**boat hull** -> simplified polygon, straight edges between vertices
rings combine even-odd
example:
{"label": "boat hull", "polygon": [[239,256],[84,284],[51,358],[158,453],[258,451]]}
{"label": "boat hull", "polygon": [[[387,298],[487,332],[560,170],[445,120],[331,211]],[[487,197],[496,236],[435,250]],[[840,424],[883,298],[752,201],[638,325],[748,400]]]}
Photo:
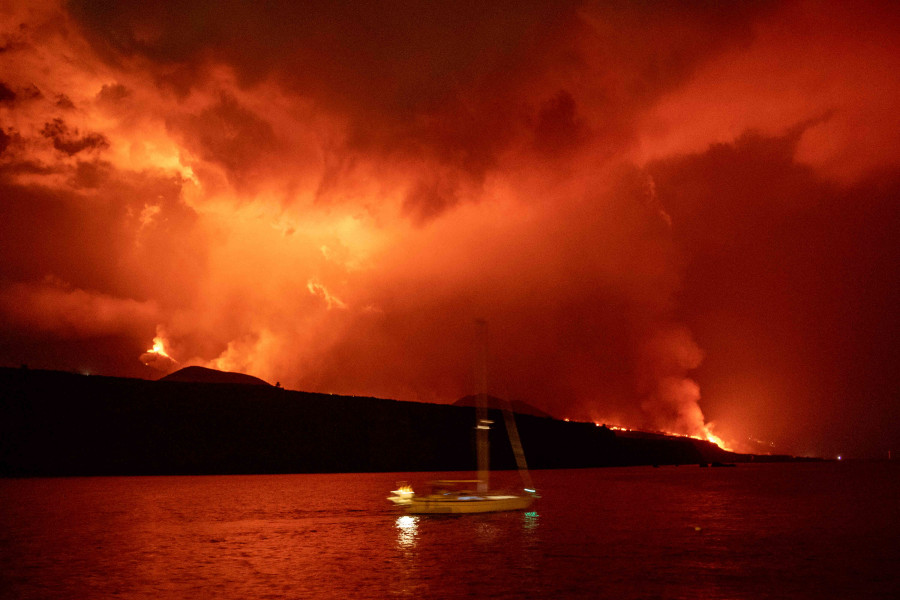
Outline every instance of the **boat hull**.
{"label": "boat hull", "polygon": [[461,498],[453,498],[428,496],[411,498],[407,503],[401,505],[406,512],[412,514],[466,514],[523,510],[529,507],[533,501],[532,496],[498,495],[490,495],[486,496],[476,496]]}

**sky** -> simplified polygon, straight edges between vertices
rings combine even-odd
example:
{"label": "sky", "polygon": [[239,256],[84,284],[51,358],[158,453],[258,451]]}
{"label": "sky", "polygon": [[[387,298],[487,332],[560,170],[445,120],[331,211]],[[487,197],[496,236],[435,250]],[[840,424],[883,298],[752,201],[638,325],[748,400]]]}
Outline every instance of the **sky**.
{"label": "sky", "polygon": [[892,2],[391,2],[387,3],[11,1],[0,7],[0,363],[152,380],[190,364],[245,373],[298,390],[446,403],[476,391],[476,319],[488,322],[488,389],[563,418],[719,439],[736,451],[816,456],[883,457],[900,450],[897,319],[900,212],[900,5]]}

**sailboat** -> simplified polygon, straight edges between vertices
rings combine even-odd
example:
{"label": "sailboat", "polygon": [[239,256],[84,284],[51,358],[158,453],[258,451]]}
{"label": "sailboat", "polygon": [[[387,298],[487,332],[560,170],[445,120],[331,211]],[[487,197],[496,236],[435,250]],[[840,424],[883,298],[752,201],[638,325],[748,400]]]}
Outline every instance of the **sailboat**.
{"label": "sailboat", "polygon": [[432,490],[426,494],[416,494],[410,485],[402,485],[392,492],[388,499],[410,514],[463,514],[523,510],[530,506],[537,494],[531,481],[512,411],[507,405],[504,411],[505,422],[523,482],[523,493],[503,493],[489,490],[490,463],[489,454],[489,430],[493,422],[488,419],[486,373],[486,323],[480,319],[477,323],[480,340],[480,354],[479,369],[480,389],[476,410],[476,434],[478,478],[470,480],[444,480],[432,482]]}

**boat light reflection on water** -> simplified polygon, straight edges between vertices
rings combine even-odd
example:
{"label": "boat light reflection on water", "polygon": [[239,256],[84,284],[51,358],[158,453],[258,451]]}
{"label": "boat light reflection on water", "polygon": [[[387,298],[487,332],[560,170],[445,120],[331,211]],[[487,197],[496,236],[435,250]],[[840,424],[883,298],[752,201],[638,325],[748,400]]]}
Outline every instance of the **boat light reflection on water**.
{"label": "boat light reflection on water", "polygon": [[418,524],[419,516],[404,515],[397,518],[395,525],[398,531],[398,537],[397,542],[399,547],[404,548],[413,548],[416,544],[416,539],[418,532]]}
{"label": "boat light reflection on water", "polygon": [[[402,515],[396,518],[394,525],[397,531],[397,547],[406,550],[413,549],[418,546],[420,535],[420,526],[427,527],[429,516],[407,515]],[[521,522],[522,531],[532,535],[539,527],[539,513],[535,511],[526,511],[521,513]],[[490,525],[490,522],[478,521],[479,529],[479,537],[493,537],[492,531],[495,530],[491,527],[484,528]],[[440,515],[430,519],[441,519]]]}

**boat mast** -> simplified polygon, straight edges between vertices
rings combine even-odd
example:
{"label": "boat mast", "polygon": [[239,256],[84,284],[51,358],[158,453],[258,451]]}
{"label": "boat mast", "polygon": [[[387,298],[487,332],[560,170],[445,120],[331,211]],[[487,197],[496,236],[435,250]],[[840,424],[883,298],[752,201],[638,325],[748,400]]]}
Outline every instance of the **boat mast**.
{"label": "boat mast", "polygon": [[525,490],[533,494],[535,491],[534,485],[529,473],[526,459],[519,435],[511,405],[508,397],[505,403],[503,412],[507,430],[514,453],[519,471]]}
{"label": "boat mast", "polygon": [[476,319],[477,330],[478,358],[477,363],[478,395],[476,413],[476,434],[478,477],[477,489],[478,493],[487,493],[489,486],[489,433],[491,421],[487,417],[487,322],[482,319]]}

